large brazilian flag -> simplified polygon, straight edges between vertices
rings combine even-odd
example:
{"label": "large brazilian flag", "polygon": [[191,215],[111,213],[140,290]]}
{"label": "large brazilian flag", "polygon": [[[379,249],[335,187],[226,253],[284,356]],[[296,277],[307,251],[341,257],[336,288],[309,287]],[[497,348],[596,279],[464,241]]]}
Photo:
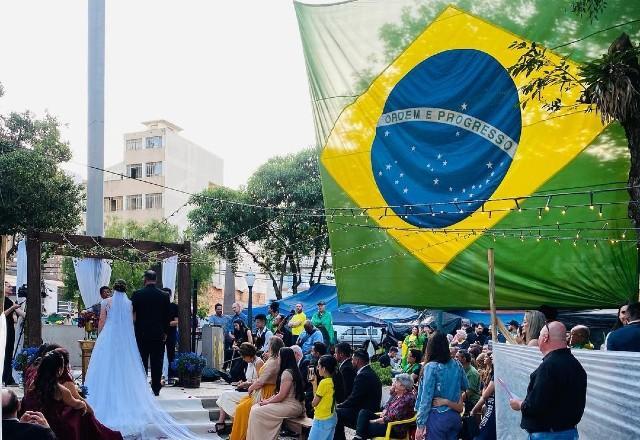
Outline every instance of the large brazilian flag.
{"label": "large brazilian flag", "polygon": [[[567,11],[569,2],[540,0],[435,1],[382,0],[345,2],[324,6],[295,3],[307,65],[316,126],[333,262],[340,302],[439,308],[488,308],[487,250],[495,250],[497,308],[527,308],[546,304],[564,308],[612,307],[638,295],[636,235],[627,214],[628,195],[626,188],[629,158],[623,131],[616,123],[605,127],[597,114],[575,104],[581,88],[546,87],[542,101],[524,99],[519,89],[531,79],[511,76],[506,69],[516,63],[522,52],[510,47],[514,41],[534,40],[548,48],[554,65],[567,64],[568,76],[578,77],[578,64],[603,53],[622,30],[640,37],[640,27],[617,28],[581,39],[597,30],[640,16],[640,2],[610,1],[604,15],[592,23]],[[542,104],[558,99],[561,108],[551,114]]]}

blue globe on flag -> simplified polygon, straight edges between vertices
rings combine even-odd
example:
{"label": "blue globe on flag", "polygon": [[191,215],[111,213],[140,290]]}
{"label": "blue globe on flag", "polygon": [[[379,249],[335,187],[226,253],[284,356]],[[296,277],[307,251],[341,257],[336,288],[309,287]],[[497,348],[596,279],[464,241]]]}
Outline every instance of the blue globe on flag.
{"label": "blue globe on flag", "polygon": [[489,54],[473,49],[456,49],[442,52],[423,61],[405,75],[392,90],[385,104],[383,114],[378,123],[371,153],[372,170],[377,186],[388,205],[409,224],[424,228],[447,228],[475,212],[494,192],[508,171],[518,146],[522,125],[517,88],[505,68]]}

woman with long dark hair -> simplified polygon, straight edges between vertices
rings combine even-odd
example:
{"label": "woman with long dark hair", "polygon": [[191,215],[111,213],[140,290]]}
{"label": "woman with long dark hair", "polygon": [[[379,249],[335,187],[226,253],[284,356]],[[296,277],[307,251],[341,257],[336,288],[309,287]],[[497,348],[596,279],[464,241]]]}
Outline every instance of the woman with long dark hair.
{"label": "woman with long dark hair", "polygon": [[606,350],[607,342],[609,335],[614,331],[624,326],[628,323],[628,313],[627,315],[628,302],[623,303],[618,309],[617,317],[616,321],[611,330],[606,336],[604,341],[599,350]]}
{"label": "woman with long dark hair", "polygon": [[89,412],[86,404],[83,400],[75,398],[67,388],[58,382],[66,375],[64,357],[61,352],[55,350],[48,353],[42,358],[30,391],[23,399],[23,410],[28,411],[37,411],[42,412],[50,426],[58,438],[69,440],[122,440],[122,436],[119,432],[111,430],[103,425]]}
{"label": "woman with long dark hair", "polygon": [[304,414],[304,392],[303,381],[292,348],[284,347],[280,349],[280,365],[278,377],[276,383],[276,394],[266,400],[262,400],[252,408],[250,415],[247,436],[247,440],[275,440],[278,436],[282,421],[288,418],[295,418]]}
{"label": "woman with long dark hair", "polygon": [[24,372],[23,382],[25,397],[27,394],[29,389],[31,389],[37,373],[38,368],[42,360],[43,356],[52,351],[62,347],[58,344],[52,343],[42,343],[35,354],[32,358],[27,364],[26,368]]}
{"label": "woman with long dark hair", "polygon": [[481,379],[483,386],[482,396],[469,414],[482,416],[479,425],[479,433],[473,440],[492,440],[496,439],[495,393],[494,374],[493,359],[492,352],[487,352],[485,360],[485,369],[481,375]]}
{"label": "woman with long dark hair", "polygon": [[436,398],[446,399],[451,402],[459,402],[462,394],[468,387],[468,382],[464,371],[459,363],[451,358],[448,341],[444,333],[437,332],[428,340],[426,352],[426,363],[421,372],[416,402],[417,420],[416,440],[422,440],[428,431],[428,440],[456,440],[461,427],[461,415],[446,405],[434,406],[432,401]]}

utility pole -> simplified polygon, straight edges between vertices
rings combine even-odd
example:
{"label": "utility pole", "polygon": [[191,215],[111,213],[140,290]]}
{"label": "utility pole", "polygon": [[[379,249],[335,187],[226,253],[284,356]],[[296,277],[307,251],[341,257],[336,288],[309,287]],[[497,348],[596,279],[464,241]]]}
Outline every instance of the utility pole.
{"label": "utility pole", "polygon": [[105,73],[105,0],[88,0],[88,131],[87,147],[88,151],[86,232],[89,236],[102,236],[104,232],[103,219],[103,184],[104,178],[102,170],[104,166],[104,95]]}

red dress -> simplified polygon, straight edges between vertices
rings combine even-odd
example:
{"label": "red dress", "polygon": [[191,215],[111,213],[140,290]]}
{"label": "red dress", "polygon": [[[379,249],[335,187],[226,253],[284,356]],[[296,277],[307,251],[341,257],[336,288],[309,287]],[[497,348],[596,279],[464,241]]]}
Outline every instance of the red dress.
{"label": "red dress", "polygon": [[[103,425],[91,414],[87,413],[83,415],[81,410],[77,410],[68,406],[61,400],[55,400],[48,406],[43,405],[37,395],[33,390],[28,390],[22,400],[22,411],[41,411],[59,440],[123,440],[122,435],[118,432],[110,429]],[[25,373],[25,385],[27,382],[27,377]]]}

